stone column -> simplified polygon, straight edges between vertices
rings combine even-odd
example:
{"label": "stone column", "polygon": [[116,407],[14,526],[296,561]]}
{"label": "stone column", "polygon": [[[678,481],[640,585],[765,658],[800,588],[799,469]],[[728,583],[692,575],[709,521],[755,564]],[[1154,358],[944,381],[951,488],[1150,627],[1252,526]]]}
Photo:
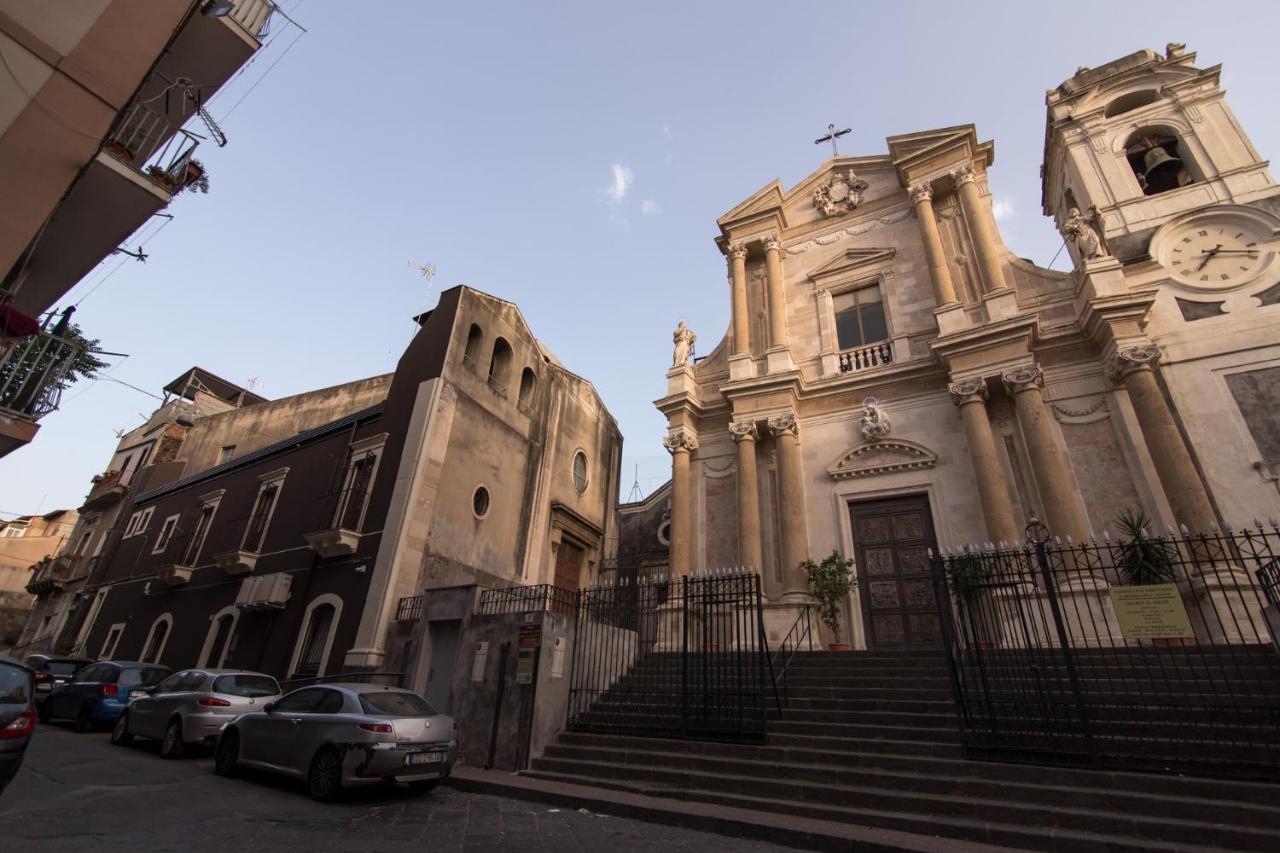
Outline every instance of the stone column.
{"label": "stone column", "polygon": [[996,236],[990,211],[986,209],[977,187],[975,171],[970,163],[952,171],[951,175],[956,185],[963,213],[972,237],[979,270],[983,283],[984,292],[988,293],[1007,288],[1000,257],[999,242]]}
{"label": "stone column", "polygon": [[746,354],[750,352],[750,339],[749,335],[750,321],[747,296],[745,261],[747,249],[743,243],[731,244],[728,251],[731,265],[733,332],[733,355]]}
{"label": "stone column", "polygon": [[912,185],[909,189],[909,197],[915,208],[929,268],[936,303],[940,308],[956,303],[955,289],[946,259],[932,205],[932,189],[926,181]]}
{"label": "stone column", "polygon": [[673,457],[671,523],[669,538],[670,546],[670,571],[672,575],[690,574],[694,571],[692,527],[693,518],[690,455],[698,446],[696,438],[688,431],[680,429],[665,437],[663,444]]}
{"label": "stone column", "polygon": [[761,534],[756,453],[757,428],[753,421],[730,422],[729,430],[737,446],[737,523],[739,559],[743,566],[754,570],[763,576]]}
{"label": "stone column", "polygon": [[809,558],[801,455],[798,443],[798,424],[794,413],[789,412],[769,418],[768,426],[776,441],[777,451],[778,507],[780,518],[780,549],[782,565],[783,595],[808,595],[807,578],[799,565]]}
{"label": "stone column", "polygon": [[776,235],[768,235],[762,240],[766,255],[766,260],[769,313],[769,329],[770,335],[769,348],[786,348],[790,345],[788,341],[780,241]]}
{"label": "stone column", "polygon": [[985,381],[979,377],[951,384],[949,389],[954,401],[959,408],[966,439],[977,482],[979,497],[989,538],[996,543],[1011,543],[1020,537],[1014,516],[1008,484],[999,461],[994,437],[986,408],[988,393]]}
{"label": "stone column", "polygon": [[1154,345],[1138,345],[1118,349],[1108,358],[1107,371],[1114,381],[1122,383],[1128,393],[1161,484],[1174,514],[1176,523],[1185,524],[1193,533],[1209,533],[1216,522],[1214,510],[1186,445],[1156,380],[1154,368],[1160,357],[1160,349]]}
{"label": "stone column", "polygon": [[1051,533],[1064,538],[1070,535],[1077,543],[1088,538],[1089,525],[1071,478],[1067,460],[1052,427],[1052,415],[1043,398],[1043,374],[1039,365],[1031,364],[1004,372],[1002,377],[1007,391],[1013,397],[1018,421],[1025,439]]}

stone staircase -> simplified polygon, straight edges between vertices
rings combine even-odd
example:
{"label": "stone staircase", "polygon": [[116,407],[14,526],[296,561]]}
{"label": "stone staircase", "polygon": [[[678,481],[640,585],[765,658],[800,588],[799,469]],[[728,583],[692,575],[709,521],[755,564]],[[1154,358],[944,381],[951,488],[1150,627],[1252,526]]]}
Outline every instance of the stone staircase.
{"label": "stone staircase", "polygon": [[633,671],[626,693],[605,697],[591,709],[593,727],[618,723],[619,733],[565,732],[524,774],[534,778],[1016,848],[1043,850],[1280,850],[1280,785],[1184,776],[1047,767],[966,759],[962,750],[946,661],[942,653],[815,653],[797,655],[787,673],[789,704],[783,715],[772,709],[765,743],[722,743],[627,735],[624,724],[648,715],[662,719],[674,712],[654,693],[644,694],[645,679],[665,676]]}

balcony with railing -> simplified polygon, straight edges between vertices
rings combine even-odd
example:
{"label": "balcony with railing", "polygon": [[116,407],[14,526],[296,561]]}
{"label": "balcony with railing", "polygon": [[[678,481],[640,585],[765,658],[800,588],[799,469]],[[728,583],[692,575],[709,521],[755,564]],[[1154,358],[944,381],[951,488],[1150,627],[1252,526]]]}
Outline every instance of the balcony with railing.
{"label": "balcony with railing", "polygon": [[123,118],[104,145],[104,151],[149,179],[170,195],[201,180],[204,169],[192,159],[201,137],[176,125],[161,111],[154,109],[145,102],[135,102],[125,113]]}
{"label": "balcony with railing", "polygon": [[895,361],[891,341],[886,340],[838,353],[838,365],[841,373],[857,372],[888,365]]}
{"label": "balcony with railing", "polygon": [[80,343],[41,331],[37,334],[13,339],[0,350],[0,457],[26,444],[35,436],[40,419],[59,408],[62,392],[67,384],[69,372],[84,349]]}
{"label": "balcony with railing", "polygon": [[127,485],[123,483],[123,472],[119,470],[110,470],[104,474],[94,477],[91,489],[80,510],[100,510],[108,508],[121,500],[127,492]]}
{"label": "balcony with railing", "polygon": [[334,519],[334,526],[308,533],[304,537],[310,548],[323,558],[352,555],[358,547],[361,536],[360,532],[369,497],[368,481],[365,479],[337,494],[336,512],[326,513],[324,519]]}
{"label": "balcony with railing", "polygon": [[64,589],[66,585],[87,573],[90,558],[80,555],[65,554],[55,558],[42,561],[26,585],[27,592],[34,595],[45,595]]}

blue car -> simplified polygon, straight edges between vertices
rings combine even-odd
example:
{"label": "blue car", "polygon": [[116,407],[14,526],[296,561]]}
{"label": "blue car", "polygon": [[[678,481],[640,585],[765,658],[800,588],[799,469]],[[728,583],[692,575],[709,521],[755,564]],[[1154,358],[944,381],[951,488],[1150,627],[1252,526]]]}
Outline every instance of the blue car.
{"label": "blue car", "polygon": [[173,672],[169,667],[146,663],[121,661],[108,661],[93,664],[84,668],[69,682],[55,688],[41,707],[41,721],[56,719],[75,720],[75,731],[88,732],[100,726],[108,726],[114,723],[134,696],[143,694]]}

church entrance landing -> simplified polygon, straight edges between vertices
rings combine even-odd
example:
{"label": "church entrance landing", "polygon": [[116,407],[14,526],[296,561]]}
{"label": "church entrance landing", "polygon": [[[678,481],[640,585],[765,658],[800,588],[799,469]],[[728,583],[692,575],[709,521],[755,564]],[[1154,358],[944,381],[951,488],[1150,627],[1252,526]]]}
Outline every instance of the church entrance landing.
{"label": "church entrance landing", "polygon": [[927,496],[920,495],[866,502],[851,503],[849,507],[857,571],[863,582],[859,592],[868,647],[875,649],[940,648],[942,639],[941,628],[930,570],[929,549],[937,550]]}

